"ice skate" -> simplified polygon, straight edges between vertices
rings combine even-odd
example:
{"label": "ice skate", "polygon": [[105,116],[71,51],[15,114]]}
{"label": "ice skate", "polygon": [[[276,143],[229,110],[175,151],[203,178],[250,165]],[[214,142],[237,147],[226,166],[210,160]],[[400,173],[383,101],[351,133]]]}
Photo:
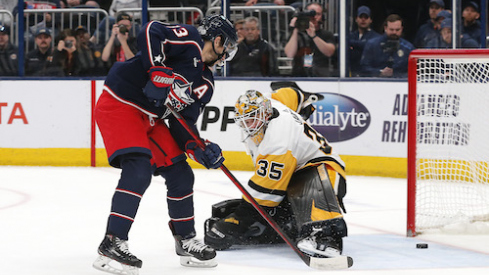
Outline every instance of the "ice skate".
{"label": "ice skate", "polygon": [[339,241],[332,237],[328,236],[323,236],[319,233],[317,234],[313,234],[303,239],[298,242],[297,246],[300,250],[306,254],[310,255],[311,257],[326,258],[332,258],[341,256],[341,237]]}
{"label": "ice skate", "polygon": [[115,274],[128,275],[139,275],[139,270],[142,266],[142,261],[129,252],[127,241],[121,239],[115,236],[111,235],[106,235],[106,236],[100,245],[98,249],[99,256],[93,264],[93,267],[99,270],[106,272]]}
{"label": "ice skate", "polygon": [[180,261],[181,265],[189,267],[205,267],[205,268],[218,266],[216,260],[215,262],[216,253],[214,249],[200,241],[194,238],[184,239],[178,235],[174,235],[176,252],[180,257]]}

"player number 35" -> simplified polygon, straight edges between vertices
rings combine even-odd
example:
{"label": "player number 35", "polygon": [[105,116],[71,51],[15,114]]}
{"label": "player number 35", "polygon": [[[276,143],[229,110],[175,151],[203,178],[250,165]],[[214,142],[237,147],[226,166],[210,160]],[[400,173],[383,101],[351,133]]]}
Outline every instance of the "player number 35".
{"label": "player number 35", "polygon": [[260,177],[265,177],[268,175],[269,178],[273,180],[280,180],[282,176],[282,170],[280,169],[283,169],[285,165],[284,164],[272,161],[270,162],[267,160],[263,159],[258,161],[258,168],[256,171],[257,175],[262,176]]}

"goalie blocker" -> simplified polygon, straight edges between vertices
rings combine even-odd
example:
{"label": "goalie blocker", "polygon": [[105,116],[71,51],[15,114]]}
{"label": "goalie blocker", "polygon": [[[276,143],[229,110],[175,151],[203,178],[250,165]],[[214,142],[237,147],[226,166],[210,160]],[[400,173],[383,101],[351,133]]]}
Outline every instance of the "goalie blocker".
{"label": "goalie blocker", "polygon": [[[290,181],[286,197],[278,207],[270,208],[264,207],[278,224],[291,239],[296,241],[300,250],[313,257],[335,257],[340,255],[342,251],[342,237],[347,236],[347,227],[342,215],[336,196],[328,176],[326,165],[322,164],[319,166],[307,167],[295,173]],[[212,208],[212,217],[205,221],[205,243],[218,250],[223,250],[235,245],[272,244],[284,242],[276,232],[263,219],[250,204],[241,199],[233,199],[214,204]]]}

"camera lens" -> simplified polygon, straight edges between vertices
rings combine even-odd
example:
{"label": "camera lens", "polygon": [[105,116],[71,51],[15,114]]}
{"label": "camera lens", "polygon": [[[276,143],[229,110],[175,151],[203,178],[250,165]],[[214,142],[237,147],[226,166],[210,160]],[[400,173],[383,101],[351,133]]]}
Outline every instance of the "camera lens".
{"label": "camera lens", "polygon": [[73,45],[73,41],[69,40],[65,41],[65,47],[67,48],[71,48]]}
{"label": "camera lens", "polygon": [[119,27],[119,33],[124,34],[128,33],[126,32],[128,31],[126,26],[121,24],[122,25],[117,26]]}

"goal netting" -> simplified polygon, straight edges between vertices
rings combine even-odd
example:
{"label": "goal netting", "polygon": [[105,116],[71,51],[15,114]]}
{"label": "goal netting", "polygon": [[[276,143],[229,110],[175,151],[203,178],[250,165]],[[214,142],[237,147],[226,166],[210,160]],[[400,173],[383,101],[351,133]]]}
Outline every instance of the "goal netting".
{"label": "goal netting", "polygon": [[489,159],[489,50],[415,50],[410,57],[409,65],[408,156],[408,236],[414,236],[419,233],[442,230],[447,232],[464,233],[487,233],[489,229]]}

